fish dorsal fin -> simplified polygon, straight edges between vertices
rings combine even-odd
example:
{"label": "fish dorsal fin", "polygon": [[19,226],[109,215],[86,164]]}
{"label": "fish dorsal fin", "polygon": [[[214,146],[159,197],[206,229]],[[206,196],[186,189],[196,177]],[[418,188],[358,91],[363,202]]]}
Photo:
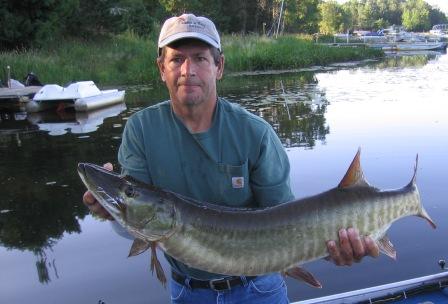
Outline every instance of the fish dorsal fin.
{"label": "fish dorsal fin", "polygon": [[396,251],[393,245],[390,241],[387,235],[386,235],[377,241],[377,243],[378,245],[381,252],[382,252],[391,258],[395,260],[396,260]]}
{"label": "fish dorsal fin", "polygon": [[369,186],[367,182],[364,177],[360,163],[360,148],[359,148],[346,173],[341,181],[338,186],[340,188],[346,188],[354,186]]}

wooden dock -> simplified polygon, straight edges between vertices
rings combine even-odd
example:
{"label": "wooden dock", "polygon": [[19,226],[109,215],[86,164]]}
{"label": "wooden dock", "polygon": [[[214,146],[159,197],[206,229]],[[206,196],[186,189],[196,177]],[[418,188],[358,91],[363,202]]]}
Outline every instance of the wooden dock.
{"label": "wooden dock", "polygon": [[25,103],[32,99],[35,94],[41,89],[41,86],[29,86],[22,88],[0,88],[0,109],[21,109]]}

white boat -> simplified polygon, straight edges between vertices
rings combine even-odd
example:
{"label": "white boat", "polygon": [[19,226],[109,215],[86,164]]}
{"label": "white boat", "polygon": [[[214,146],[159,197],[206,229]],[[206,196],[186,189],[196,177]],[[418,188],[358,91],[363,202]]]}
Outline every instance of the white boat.
{"label": "white boat", "polygon": [[124,98],[125,91],[120,91],[116,89],[108,90],[99,90],[93,81],[82,81],[71,84],[65,88],[55,84],[44,85],[34,96],[32,100],[27,103],[26,108],[27,112],[38,112],[53,108],[59,109],[72,107],[77,111],[88,111],[100,108],[122,102]]}
{"label": "white boat", "polygon": [[388,43],[381,46],[382,50],[387,51],[406,51],[427,50],[442,50],[447,48],[447,43],[445,42],[433,42],[427,41],[429,42],[406,42]]}
{"label": "white boat", "polygon": [[430,35],[431,35],[438,38],[448,38],[448,24],[436,24],[438,25],[434,25],[433,28],[429,31]]}
{"label": "white boat", "polygon": [[393,283],[347,292],[318,298],[295,302],[291,304],[341,304],[364,303],[369,304],[398,303],[402,304],[431,303],[448,303],[448,272],[444,272],[431,275]]}

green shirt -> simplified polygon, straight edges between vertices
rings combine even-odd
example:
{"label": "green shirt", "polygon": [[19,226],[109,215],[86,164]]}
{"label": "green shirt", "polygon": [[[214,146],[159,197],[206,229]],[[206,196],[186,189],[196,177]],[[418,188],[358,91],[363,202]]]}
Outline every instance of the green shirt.
{"label": "green shirt", "polygon": [[[118,159],[125,174],[130,175],[137,179],[195,199],[221,205],[244,207],[258,207],[271,206],[294,199],[290,188],[289,179],[290,168],[288,158],[278,137],[270,125],[261,118],[248,112],[240,106],[219,98],[210,129],[202,133],[191,133],[171,109],[170,101],[163,102],[145,109],[131,116],[126,125],[118,155]],[[177,271],[199,279],[209,279],[221,276],[191,268],[167,256],[169,262]]]}

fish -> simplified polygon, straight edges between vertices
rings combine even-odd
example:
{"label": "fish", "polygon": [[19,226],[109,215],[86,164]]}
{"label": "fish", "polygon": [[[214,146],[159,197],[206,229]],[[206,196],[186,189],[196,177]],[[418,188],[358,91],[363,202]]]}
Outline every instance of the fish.
{"label": "fish", "polygon": [[321,283],[309,272],[302,265],[328,256],[326,241],[338,239],[338,230],[351,227],[357,229],[360,235],[371,237],[377,244],[381,252],[396,260],[396,250],[387,235],[387,231],[395,221],[407,216],[417,216],[427,220],[432,227],[436,229],[436,225],[422,205],[416,182],[418,159],[417,154],[413,175],[410,182],[402,188],[390,190],[380,190],[370,185],[365,178],[360,163],[360,148],[356,154],[345,175],[336,187],[315,195],[298,199],[275,206],[263,208],[238,208],[218,205],[208,202],[202,202],[156,186],[142,183],[129,176],[124,176],[94,164],[79,163],[77,169],[82,181],[95,198],[111,215],[120,224],[135,238],[128,256],[134,256],[151,249],[151,270],[156,272],[157,278],[165,285],[166,277],[157,256],[156,248],[160,248],[167,254],[191,267],[228,276],[254,276],[277,272],[304,281],[312,286],[322,288]]}

